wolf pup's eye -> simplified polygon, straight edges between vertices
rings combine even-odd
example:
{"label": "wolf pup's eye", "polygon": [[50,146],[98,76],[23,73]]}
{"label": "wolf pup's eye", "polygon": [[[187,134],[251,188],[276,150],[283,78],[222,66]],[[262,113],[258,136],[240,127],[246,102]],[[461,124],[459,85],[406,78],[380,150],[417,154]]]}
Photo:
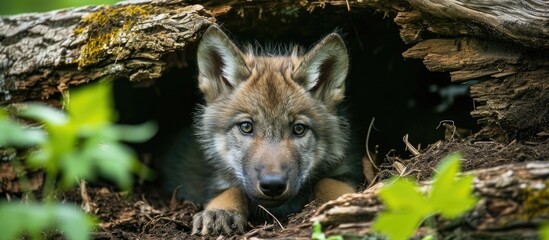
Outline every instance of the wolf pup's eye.
{"label": "wolf pup's eye", "polygon": [[245,121],[246,122],[241,122],[239,125],[240,131],[245,134],[249,134],[253,133],[253,126],[251,122]]}
{"label": "wolf pup's eye", "polygon": [[297,136],[301,136],[306,132],[307,128],[307,126],[302,124],[295,124],[293,127],[293,134]]}

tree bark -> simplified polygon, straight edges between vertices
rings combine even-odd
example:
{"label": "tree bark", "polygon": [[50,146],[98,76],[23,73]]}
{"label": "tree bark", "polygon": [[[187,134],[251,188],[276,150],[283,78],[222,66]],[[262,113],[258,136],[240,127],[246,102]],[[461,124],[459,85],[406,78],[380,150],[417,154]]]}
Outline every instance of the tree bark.
{"label": "tree bark", "polygon": [[160,77],[165,70],[174,64],[185,64],[184,58],[179,57],[189,44],[196,42],[202,30],[215,21],[202,6],[186,4],[182,1],[142,1],[133,3],[123,2],[112,7],[92,6],[41,13],[16,15],[0,18],[0,104],[33,100],[47,99],[53,94],[63,90],[70,85],[76,85],[103,78],[124,78],[144,84]]}
{"label": "tree bark", "polygon": [[[478,196],[480,200],[472,210],[459,218],[451,221],[437,219],[436,223],[437,233],[444,239],[531,239],[537,236],[538,226],[549,218],[549,188],[546,183],[549,176],[549,161],[505,165],[486,169],[476,170],[469,173],[475,174],[474,189],[474,194]],[[380,186],[369,189],[364,193],[346,195],[334,201],[329,202],[320,207],[312,221],[318,220],[324,228],[327,235],[343,234],[348,237],[371,234],[371,223],[383,208],[382,204],[377,197],[377,190]],[[425,235],[425,226],[418,230],[418,235]],[[421,183],[421,188],[428,189],[429,183]]]}
{"label": "tree bark", "polygon": [[400,10],[393,7],[396,12],[395,23],[401,26],[401,37],[407,43],[416,43],[403,54],[404,58],[421,58],[430,71],[449,72],[453,82],[471,84],[471,93],[476,105],[471,113],[484,127],[478,136],[482,138],[511,139],[534,139],[537,133],[549,132],[549,3],[545,1],[471,1],[409,0],[410,8]]}
{"label": "tree bark", "polygon": [[[26,14],[0,18],[0,104],[32,100],[46,99],[70,85],[76,85],[105,77],[118,78],[123,77],[142,84],[147,84],[161,76],[163,72],[173,64],[185,64],[185,59],[178,54],[184,51],[189,44],[196,42],[201,30],[216,20],[209,14],[218,17],[234,10],[242,16],[254,16],[258,18],[276,18],[289,9],[305,9],[310,12],[331,5],[352,11],[375,10],[394,17],[395,23],[399,25],[401,38],[405,43],[416,44],[402,54],[405,58],[420,58],[431,71],[450,72],[453,82],[471,84],[471,93],[477,107],[471,114],[485,127],[480,133],[481,138],[507,139],[511,138],[528,139],[538,133],[549,132],[549,74],[549,2],[540,0],[511,1],[413,0],[378,1],[374,0],[350,1],[235,1],[229,2],[212,0],[201,2],[207,9],[199,5],[188,5],[181,1],[148,1],[123,2],[112,7],[89,7],[61,10],[38,14]],[[100,16],[108,16],[107,21]]]}
{"label": "tree bark", "polygon": [[[421,58],[429,71],[450,72],[452,82],[471,84],[471,93],[476,105],[471,114],[485,127],[479,133],[479,138],[493,138],[501,140],[514,139],[534,139],[537,133],[549,132],[549,2],[540,0],[514,1],[487,1],[439,0],[410,0],[396,2],[382,8],[395,14],[394,21],[401,27],[400,34],[405,43],[416,44],[402,54],[407,58]],[[374,8],[382,4],[377,1],[366,1],[356,5],[364,4]]]}
{"label": "tree bark", "polygon": [[[449,72],[454,83],[471,83],[470,91],[476,105],[471,114],[481,124],[487,127],[481,131],[485,138],[511,138],[528,139],[540,132],[549,132],[549,51],[543,50],[531,50],[512,43],[497,42],[467,37],[452,39],[431,39],[420,42],[403,53],[406,58],[421,58],[429,70]],[[500,131],[505,130],[505,134]]]}

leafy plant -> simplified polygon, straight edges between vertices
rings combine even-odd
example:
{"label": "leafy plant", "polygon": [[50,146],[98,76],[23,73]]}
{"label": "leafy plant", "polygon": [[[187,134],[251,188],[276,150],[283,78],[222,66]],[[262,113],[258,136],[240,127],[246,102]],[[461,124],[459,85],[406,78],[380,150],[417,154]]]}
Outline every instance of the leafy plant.
{"label": "leafy plant", "polygon": [[11,239],[22,233],[27,233],[34,238],[38,238],[43,230],[53,227],[59,228],[70,239],[88,239],[88,233],[92,226],[91,218],[84,214],[80,210],[70,206],[50,202],[57,190],[66,190],[72,188],[81,180],[94,180],[97,174],[112,180],[124,189],[130,189],[132,182],[132,173],[142,173],[144,168],[134,156],[131,150],[119,142],[122,141],[142,142],[151,137],[157,129],[153,123],[146,123],[140,126],[124,126],[112,124],[115,117],[111,95],[111,84],[102,83],[93,85],[65,94],[64,102],[67,108],[66,112],[38,103],[27,104],[17,111],[16,115],[42,123],[45,132],[34,129],[25,129],[9,117],[4,109],[0,109],[0,129],[3,133],[0,137],[0,146],[37,146],[36,150],[30,152],[26,164],[30,167],[45,169],[46,175],[42,195],[47,199],[45,204],[26,204],[0,203],[0,226],[1,238]]}
{"label": "leafy plant", "polygon": [[2,108],[0,108],[0,132],[3,134],[0,134],[0,146],[8,146],[8,145],[21,147],[31,145],[35,145],[40,143],[45,140],[46,136],[42,131],[35,129],[26,129],[22,127],[16,122],[9,118],[7,112]]}
{"label": "leafy plant", "polygon": [[319,221],[315,221],[313,224],[313,231],[311,236],[311,240],[341,240],[343,239],[341,235],[329,236],[327,239],[324,233],[322,232],[322,228],[320,223]]}
{"label": "leafy plant", "polygon": [[418,189],[418,185],[415,181],[403,178],[392,179],[391,182],[380,190],[379,196],[384,203],[386,208],[384,212],[380,213],[373,225],[374,230],[387,236],[391,239],[406,239],[410,237],[424,220],[438,213],[443,217],[449,219],[458,217],[471,208],[476,204],[477,200],[472,194],[472,190],[473,176],[469,175],[458,177],[461,156],[458,154],[452,154],[444,159],[439,165],[430,190],[427,195],[422,194]]}
{"label": "leafy plant", "polygon": [[58,204],[43,204],[33,203],[29,204],[3,203],[0,206],[0,232],[2,233],[0,239],[17,239],[17,236],[23,233],[28,233],[34,239],[41,239],[41,235],[44,230],[56,228],[60,230],[68,239],[89,239],[88,233],[92,230],[94,223],[92,218],[73,206]]}
{"label": "leafy plant", "polygon": [[540,236],[540,239],[543,240],[549,240],[549,223],[546,223],[542,225],[539,232]]}
{"label": "leafy plant", "polygon": [[24,117],[36,120],[44,124],[44,128],[48,134],[46,139],[39,144],[39,150],[31,153],[28,159],[28,164],[32,167],[43,168],[47,170],[46,193],[51,193],[51,187],[57,177],[61,175],[61,189],[67,189],[75,186],[79,179],[94,179],[98,173],[114,181],[123,188],[128,190],[131,185],[132,172],[138,173],[141,166],[130,150],[119,141],[127,141],[139,142],[150,138],[155,131],[155,126],[150,122],[137,127],[112,125],[115,115],[113,110],[110,84],[96,84],[70,93],[70,98],[64,100],[67,104],[67,113],[41,104],[30,104],[20,110],[19,114]]}

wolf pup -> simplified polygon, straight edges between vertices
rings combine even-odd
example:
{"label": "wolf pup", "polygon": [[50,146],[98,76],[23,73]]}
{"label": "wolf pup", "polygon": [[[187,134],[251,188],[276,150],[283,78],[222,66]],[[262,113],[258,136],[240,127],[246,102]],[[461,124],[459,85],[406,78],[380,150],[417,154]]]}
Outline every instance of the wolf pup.
{"label": "wolf pup", "polygon": [[243,52],[216,26],[210,26],[204,34],[198,48],[199,87],[205,98],[205,103],[197,113],[195,139],[187,132],[166,156],[160,170],[168,191],[176,191],[179,198],[206,204],[205,209],[193,217],[193,234],[211,235],[243,232],[248,218],[257,220],[268,216],[259,204],[276,216],[283,217],[300,210],[305,204],[314,199],[321,202],[337,198],[342,194],[355,192],[355,188],[361,180],[360,157],[354,158],[345,156],[350,132],[346,119],[339,114],[339,106],[344,98],[345,82],[349,66],[349,58],[344,42],[336,32],[327,36],[306,53],[302,53],[298,46],[285,50],[268,51],[249,48]]}

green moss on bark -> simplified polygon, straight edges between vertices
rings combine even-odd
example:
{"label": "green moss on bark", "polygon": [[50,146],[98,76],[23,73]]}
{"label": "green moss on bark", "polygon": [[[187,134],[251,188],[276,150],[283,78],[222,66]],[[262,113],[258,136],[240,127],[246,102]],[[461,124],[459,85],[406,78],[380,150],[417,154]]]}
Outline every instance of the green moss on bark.
{"label": "green moss on bark", "polygon": [[84,17],[78,27],[75,28],[74,35],[87,34],[87,38],[84,45],[80,48],[80,57],[78,60],[78,67],[81,68],[98,63],[107,56],[107,52],[113,43],[119,42],[118,39],[123,33],[132,31],[132,28],[138,19],[148,15],[152,7],[149,5],[134,5],[128,6],[112,7],[108,6],[101,9]]}

